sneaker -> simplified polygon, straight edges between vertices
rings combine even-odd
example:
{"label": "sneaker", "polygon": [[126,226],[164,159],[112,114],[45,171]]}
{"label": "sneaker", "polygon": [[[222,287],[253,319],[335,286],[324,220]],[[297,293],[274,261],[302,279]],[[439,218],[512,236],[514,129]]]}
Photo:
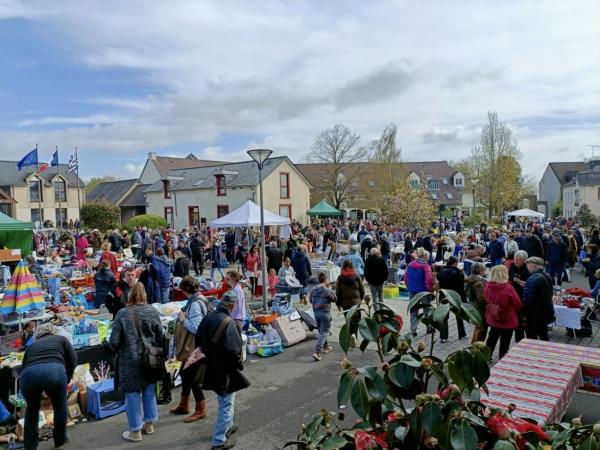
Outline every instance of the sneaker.
{"label": "sneaker", "polygon": [[440,342],[443,343],[449,342],[448,341],[448,339],[441,339]]}
{"label": "sneaker", "polygon": [[142,431],[147,434],[149,435],[154,434],[155,431],[152,423],[145,423],[143,428]]}
{"label": "sneaker", "polygon": [[228,439],[232,434],[236,433],[237,429],[237,427],[236,425],[232,425],[230,429],[226,432],[226,438]]}
{"label": "sneaker", "polygon": [[320,354],[315,352],[315,353],[312,354],[312,357],[317,361],[321,361],[322,359],[320,355]]}
{"label": "sneaker", "polygon": [[135,442],[140,442],[142,439],[141,429],[137,431],[126,431],[122,433],[122,435],[123,439],[128,441]]}
{"label": "sneaker", "polygon": [[228,439],[225,443],[219,446],[213,446],[212,445],[211,450],[227,450],[232,448],[236,445],[236,441]]}
{"label": "sneaker", "polygon": [[325,347],[322,351],[322,353],[327,354],[333,351],[334,350],[333,347],[329,346]]}

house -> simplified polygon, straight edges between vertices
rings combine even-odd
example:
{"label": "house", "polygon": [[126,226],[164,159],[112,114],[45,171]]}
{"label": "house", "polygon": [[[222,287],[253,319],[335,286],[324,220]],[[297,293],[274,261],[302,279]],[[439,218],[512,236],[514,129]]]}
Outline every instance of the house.
{"label": "house", "polygon": [[144,195],[144,191],[150,185],[144,185],[137,179],[130,179],[126,180],[119,180],[100,183],[87,195],[86,202],[105,202],[119,206],[121,213],[121,223],[126,224],[129,220],[137,215],[145,214],[146,208],[146,203]]}
{"label": "house", "polygon": [[200,160],[192,153],[183,158],[158,156],[155,152],[149,152],[147,159],[139,179],[140,184],[151,184],[160,179],[165,179],[168,173],[173,170],[191,169],[222,164],[227,164],[224,161]]}
{"label": "house", "polygon": [[591,169],[589,164],[584,162],[550,162],[547,166],[543,175],[539,183],[538,204],[538,211],[550,217],[552,211],[563,197],[562,190],[565,185],[573,180],[576,173]]}
{"label": "house", "polygon": [[574,174],[573,178],[562,187],[562,192],[563,208],[562,213],[564,217],[571,218],[577,216],[580,207],[584,204],[588,205],[593,215],[600,215],[600,161],[590,161],[589,166],[592,167],[588,170],[578,172]]}
{"label": "house", "polygon": [[7,215],[21,221],[42,222],[49,219],[56,224],[62,218],[62,223],[67,223],[71,220],[75,221],[79,219],[79,203],[83,204],[85,200],[85,183],[74,173],[67,173],[68,165],[62,164],[58,167],[50,167],[41,173],[37,173],[37,168],[33,166],[26,166],[21,171],[17,170],[17,161],[0,161],[0,210]]}
{"label": "house", "polygon": [[[260,196],[258,177],[258,167],[254,161],[209,165],[205,160],[196,167],[174,169],[162,174],[161,177],[144,190],[148,213],[164,217],[168,223],[178,229],[186,228],[190,226],[207,224],[214,219],[225,215],[242,205],[246,200],[251,199],[258,203]],[[287,157],[273,157],[266,161],[263,169],[264,207],[273,212],[306,223],[307,217],[306,212],[310,206],[310,194],[311,184]]]}
{"label": "house", "polygon": [[[347,184],[348,198],[340,207],[348,217],[355,218],[371,217],[379,212],[373,200],[378,198],[385,193],[381,174],[385,171],[389,171],[391,177],[403,178],[412,186],[416,188],[426,186],[431,195],[432,200],[438,204],[441,210],[447,210],[461,216],[472,209],[472,196],[465,190],[466,180],[465,175],[451,167],[446,161],[427,161],[429,162],[384,163],[364,162],[347,164],[343,166],[342,173],[338,176]],[[311,204],[317,204],[323,197],[331,201],[331,165],[324,163],[314,163],[312,164],[297,164],[298,168],[313,185],[311,192]]]}

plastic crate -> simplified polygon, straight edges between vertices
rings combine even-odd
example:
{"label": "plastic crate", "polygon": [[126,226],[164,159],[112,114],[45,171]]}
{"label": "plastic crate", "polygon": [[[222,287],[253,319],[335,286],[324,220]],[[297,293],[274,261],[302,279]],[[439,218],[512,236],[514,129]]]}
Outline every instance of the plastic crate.
{"label": "plastic crate", "polygon": [[284,350],[282,345],[280,341],[271,344],[265,343],[259,343],[257,353],[263,357],[267,357],[275,355],[283,352]]}
{"label": "plastic crate", "polygon": [[87,386],[87,413],[93,415],[97,420],[119,414],[125,411],[125,401],[123,393],[114,389],[114,379],[110,379],[101,382],[92,384]]}

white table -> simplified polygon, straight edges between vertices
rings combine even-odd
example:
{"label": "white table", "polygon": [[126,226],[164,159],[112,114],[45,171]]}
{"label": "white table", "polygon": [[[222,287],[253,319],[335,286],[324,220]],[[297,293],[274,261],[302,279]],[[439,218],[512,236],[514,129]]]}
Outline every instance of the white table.
{"label": "white table", "polygon": [[582,312],[580,308],[570,308],[566,306],[558,305],[554,305],[554,308],[556,320],[555,323],[557,326],[579,330],[581,329],[581,324]]}

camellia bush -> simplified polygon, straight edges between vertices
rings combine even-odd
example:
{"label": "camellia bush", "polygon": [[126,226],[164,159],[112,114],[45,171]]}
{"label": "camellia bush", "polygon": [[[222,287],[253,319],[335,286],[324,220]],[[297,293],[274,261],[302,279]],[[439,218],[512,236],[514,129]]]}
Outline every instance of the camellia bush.
{"label": "camellia bush", "polygon": [[167,221],[162,217],[157,215],[147,214],[139,215],[131,219],[127,224],[128,228],[133,229],[139,226],[145,226],[152,229],[157,229],[160,227],[167,227]]}
{"label": "camellia bush", "polygon": [[[481,325],[481,316],[471,304],[463,303],[456,292],[442,289],[435,297],[428,313],[419,315],[419,321],[434,329],[426,341],[413,342],[410,338],[400,336],[401,321],[392,310],[384,305],[375,310],[369,302],[346,311],[346,322],[340,330],[339,343],[346,355],[351,347],[358,344],[363,354],[370,345],[376,349],[378,365],[357,368],[347,356],[341,363],[342,372],[337,393],[337,402],[340,407],[350,404],[359,419],[353,426],[344,428],[345,414],[323,410],[303,426],[296,440],[286,443],[284,447],[300,450],[311,450],[442,449],[469,450],[484,449],[499,450],[524,449],[556,450],[600,448],[600,424],[583,426],[577,418],[571,424],[563,423],[542,427],[532,421],[514,416],[514,404],[506,411],[488,408],[481,401],[481,392],[487,392],[486,383],[490,376],[490,349],[481,341],[453,353],[443,360],[434,355],[436,332],[441,330],[450,314],[476,325]],[[360,344],[350,334],[350,320],[357,314],[361,315],[359,324]],[[420,293],[410,300],[409,309],[422,303],[428,294]]]}
{"label": "camellia bush", "polygon": [[105,202],[93,202],[82,205],[80,214],[82,222],[87,229],[97,229],[103,231],[111,230],[120,227],[120,208],[116,205]]}

